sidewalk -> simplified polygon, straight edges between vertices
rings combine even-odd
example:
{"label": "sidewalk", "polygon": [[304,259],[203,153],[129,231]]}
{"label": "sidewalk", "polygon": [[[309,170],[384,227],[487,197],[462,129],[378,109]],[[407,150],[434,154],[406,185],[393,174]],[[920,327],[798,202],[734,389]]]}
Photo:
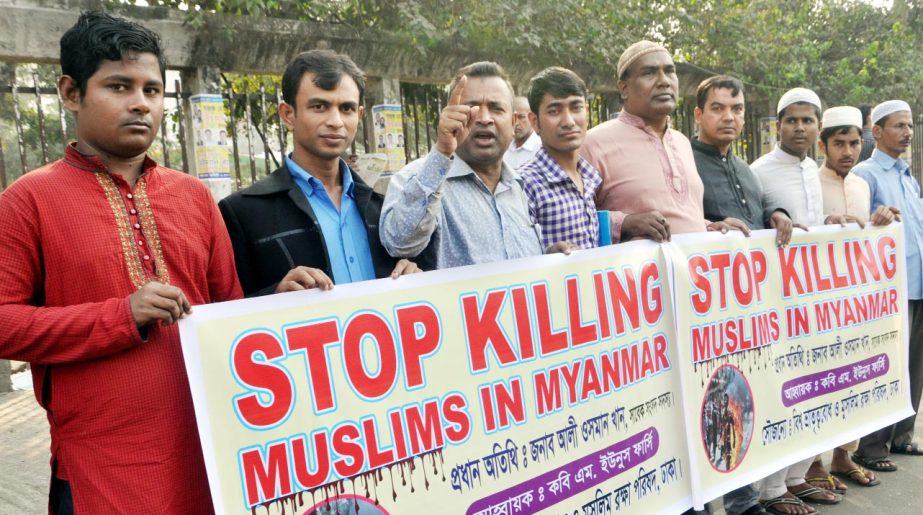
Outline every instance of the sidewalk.
{"label": "sidewalk", "polygon": [[0,394],[0,469],[2,477],[0,481],[0,515],[23,515],[47,513],[47,496],[50,472],[49,461],[49,434],[47,420],[42,409],[37,405],[32,389]]}
{"label": "sidewalk", "polygon": [[[17,391],[0,395],[0,472],[0,515],[38,515],[46,513],[49,472],[49,439],[47,422],[43,412],[36,402],[32,391]],[[923,492],[920,487],[923,483],[923,457],[912,457],[893,454],[892,459],[901,468],[898,472],[878,474],[883,484],[870,488],[851,486],[841,505],[817,507],[819,513],[834,515],[874,515],[916,513],[923,513]],[[923,424],[917,423],[917,438],[923,440]],[[831,453],[827,453],[824,463],[829,463]],[[716,514],[724,514],[723,510],[717,509]]]}

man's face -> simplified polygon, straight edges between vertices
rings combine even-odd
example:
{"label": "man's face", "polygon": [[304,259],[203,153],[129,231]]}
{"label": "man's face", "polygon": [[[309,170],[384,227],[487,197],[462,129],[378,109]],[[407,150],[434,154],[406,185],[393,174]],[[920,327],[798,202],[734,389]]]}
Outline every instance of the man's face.
{"label": "man's face", "polygon": [[674,63],[669,53],[658,51],[644,55],[636,60],[629,69],[629,77],[623,81],[619,81],[619,87],[624,103],[625,110],[646,120],[659,119],[672,113],[676,107],[676,99],[678,91],[678,79]]}
{"label": "man's face", "polygon": [[[103,60],[94,74],[88,79],[84,96],[80,97],[75,85],[70,77],[63,77],[59,82],[67,109],[75,114],[77,121],[77,136],[80,143],[87,145],[97,152],[122,158],[134,157],[145,153],[152,143],[159,129],[163,115],[164,87],[158,60],[152,53],[129,53],[120,60]],[[74,86],[68,89],[67,84]]]}
{"label": "man's face", "polygon": [[822,141],[820,145],[825,154],[825,161],[826,165],[842,177],[845,177],[858,161],[862,146],[862,138],[861,129],[857,127],[853,127],[846,134],[834,134],[828,138],[826,144]]}
{"label": "man's face", "polygon": [[477,166],[490,166],[499,162],[513,138],[512,95],[506,82],[501,77],[469,77],[467,84],[462,93],[460,103],[464,105],[480,107],[465,141],[459,145],[456,152],[467,164]]}
{"label": "man's face", "polygon": [[730,144],[739,136],[744,125],[745,101],[743,93],[739,91],[734,97],[730,88],[712,88],[709,92],[703,109],[696,107],[694,114],[696,121],[700,126],[699,137],[700,141],[717,146]]}
{"label": "man's face", "polygon": [[807,103],[796,103],[788,106],[784,111],[784,116],[777,122],[780,139],[780,145],[784,150],[793,155],[804,157],[817,140],[820,129],[814,106]]}
{"label": "man's face", "polygon": [[883,129],[876,124],[873,128],[873,136],[875,137],[878,148],[892,156],[898,156],[907,150],[912,141],[913,131],[913,122],[911,113],[907,111],[899,111],[888,116]]}
{"label": "man's face", "polygon": [[315,74],[306,72],[302,77],[295,100],[296,106],[291,106],[283,103],[280,107],[280,114],[285,124],[293,133],[293,140],[296,147],[308,156],[324,161],[339,159],[354,139],[363,110],[359,103],[359,89],[354,80],[344,73],[334,90],[325,90],[314,84]]}
{"label": "man's face", "polygon": [[541,138],[544,147],[554,153],[568,153],[577,151],[583,143],[586,134],[588,122],[587,117],[586,101],[582,96],[576,95],[560,98],[556,98],[546,92],[539,107],[539,115],[531,114],[530,118],[535,125],[535,129]]}
{"label": "man's face", "polygon": [[517,97],[514,102],[513,117],[513,134],[514,138],[517,143],[523,143],[532,133],[533,129],[529,121],[530,106],[527,100],[521,97]]}

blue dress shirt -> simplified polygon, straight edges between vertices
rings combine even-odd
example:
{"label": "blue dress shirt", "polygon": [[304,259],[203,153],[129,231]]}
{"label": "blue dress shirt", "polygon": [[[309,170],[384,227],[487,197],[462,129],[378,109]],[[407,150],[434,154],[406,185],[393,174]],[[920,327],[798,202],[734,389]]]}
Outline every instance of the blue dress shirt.
{"label": "blue dress shirt", "polygon": [[923,299],[923,205],[920,198],[920,185],[912,175],[908,164],[901,159],[896,159],[876,148],[872,153],[871,158],[856,165],[852,172],[866,180],[869,184],[871,199],[871,213],[882,205],[894,206],[900,209],[904,231],[907,267],[908,298],[912,300]]}
{"label": "blue dress shirt", "polygon": [[365,224],[354,198],[354,183],[348,166],[340,159],[340,174],[342,178],[343,191],[339,211],[328,195],[322,183],[287,156],[286,163],[294,181],[306,196],[320,226],[330,262],[334,284],[341,284],[376,279],[375,272],[371,256]]}

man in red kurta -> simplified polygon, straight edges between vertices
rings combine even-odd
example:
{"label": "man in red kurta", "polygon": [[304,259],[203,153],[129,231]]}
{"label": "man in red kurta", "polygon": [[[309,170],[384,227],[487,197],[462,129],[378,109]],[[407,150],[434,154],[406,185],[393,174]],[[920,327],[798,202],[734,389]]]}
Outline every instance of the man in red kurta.
{"label": "man in red kurta", "polygon": [[241,297],[226,229],[209,191],[195,178],[159,166],[145,155],[158,130],[163,112],[164,64],[157,35],[138,25],[100,13],[84,13],[62,39],[62,75],[58,87],[65,105],[76,117],[77,142],[68,147],[63,159],[26,174],[0,195],[0,357],[32,362],[36,398],[46,410],[51,430],[53,479],[49,505],[50,513],[205,513],[213,510],[175,321],[190,311],[190,306]]}

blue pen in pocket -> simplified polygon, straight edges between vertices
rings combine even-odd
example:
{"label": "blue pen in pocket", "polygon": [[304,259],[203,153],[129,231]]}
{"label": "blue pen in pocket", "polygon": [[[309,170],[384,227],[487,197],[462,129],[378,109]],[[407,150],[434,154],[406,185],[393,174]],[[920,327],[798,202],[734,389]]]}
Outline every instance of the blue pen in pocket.
{"label": "blue pen in pocket", "polygon": [[599,224],[599,246],[612,245],[612,239],[610,219],[610,212],[605,210],[599,210],[597,213]]}

